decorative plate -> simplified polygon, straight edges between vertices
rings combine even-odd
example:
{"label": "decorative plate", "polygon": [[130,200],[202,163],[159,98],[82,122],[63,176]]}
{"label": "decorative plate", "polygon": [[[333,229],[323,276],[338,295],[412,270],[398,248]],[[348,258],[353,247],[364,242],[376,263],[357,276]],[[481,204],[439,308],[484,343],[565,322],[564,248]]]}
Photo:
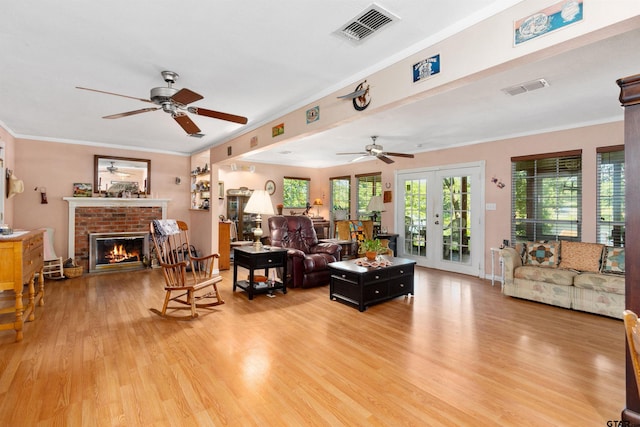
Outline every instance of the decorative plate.
{"label": "decorative plate", "polygon": [[269,195],[273,195],[275,193],[276,187],[276,186],[273,180],[267,180],[265,184],[265,190]]}

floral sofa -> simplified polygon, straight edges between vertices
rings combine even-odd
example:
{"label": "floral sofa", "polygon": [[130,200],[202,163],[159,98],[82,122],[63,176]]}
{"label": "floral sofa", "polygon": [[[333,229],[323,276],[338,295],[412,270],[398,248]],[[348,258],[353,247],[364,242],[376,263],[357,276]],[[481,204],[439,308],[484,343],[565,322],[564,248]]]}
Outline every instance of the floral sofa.
{"label": "floral sofa", "polygon": [[625,305],[624,248],[610,247],[601,244],[567,241],[553,241],[551,242],[530,242],[519,244],[514,248],[508,247],[501,250],[504,271],[503,294],[510,296],[621,319]]}

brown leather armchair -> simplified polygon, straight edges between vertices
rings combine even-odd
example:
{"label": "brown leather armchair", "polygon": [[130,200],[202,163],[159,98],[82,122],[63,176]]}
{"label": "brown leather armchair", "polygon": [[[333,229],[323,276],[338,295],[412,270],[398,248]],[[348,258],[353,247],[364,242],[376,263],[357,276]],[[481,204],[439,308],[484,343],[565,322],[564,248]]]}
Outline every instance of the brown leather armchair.
{"label": "brown leather armchair", "polygon": [[291,275],[286,285],[293,288],[300,287],[305,288],[329,284],[330,276],[327,264],[340,260],[340,254],[341,246],[334,243],[319,243],[312,221],[309,217],[301,215],[297,216],[273,216],[268,219],[271,245],[288,249],[288,260],[287,270]]}

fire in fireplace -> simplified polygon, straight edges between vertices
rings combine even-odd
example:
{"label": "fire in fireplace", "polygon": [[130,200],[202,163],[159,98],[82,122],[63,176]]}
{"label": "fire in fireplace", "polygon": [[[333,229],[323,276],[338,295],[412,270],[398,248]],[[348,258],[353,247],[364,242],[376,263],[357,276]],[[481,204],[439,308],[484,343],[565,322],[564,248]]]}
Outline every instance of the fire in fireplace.
{"label": "fire in fireplace", "polygon": [[137,232],[120,232],[116,233],[91,233],[89,236],[89,272],[114,271],[131,270],[144,268],[143,260],[149,256],[149,233]]}

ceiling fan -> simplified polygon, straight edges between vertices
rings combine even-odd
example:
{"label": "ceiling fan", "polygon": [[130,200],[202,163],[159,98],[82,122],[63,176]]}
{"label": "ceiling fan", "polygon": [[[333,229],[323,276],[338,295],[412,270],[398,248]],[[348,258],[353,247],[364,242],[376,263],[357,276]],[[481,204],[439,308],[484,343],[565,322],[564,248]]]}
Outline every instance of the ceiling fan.
{"label": "ceiling fan", "polygon": [[160,107],[151,107],[105,116],[102,118],[109,119],[115,119],[157,110],[161,109],[172,116],[175,121],[182,127],[187,134],[192,135],[197,134],[201,131],[196,124],[195,124],[184,111],[197,115],[209,117],[224,120],[241,124],[246,124],[248,120],[244,117],[222,112],[196,107],[186,106],[191,103],[203,99],[203,96],[186,88],[177,89],[172,86],[178,78],[178,74],[172,71],[161,71],[164,80],[167,84],[167,87],[160,87],[152,88],[150,92],[150,99],[139,98],[100,90],[76,86],[76,88],[80,89],[129,98],[158,105]]}
{"label": "ceiling fan", "polygon": [[110,162],[110,165],[105,168],[104,170],[100,170],[100,172],[109,172],[110,174],[114,174],[122,177],[126,177],[130,176],[130,174],[123,172],[119,172],[119,168],[113,164],[116,162]]}
{"label": "ceiling fan", "polygon": [[388,164],[394,163],[394,161],[387,156],[403,157],[408,158],[414,158],[413,154],[386,152],[384,151],[382,145],[376,144],[377,136],[371,136],[372,142],[374,143],[365,146],[365,152],[359,152],[337,153],[339,155],[351,155],[358,154],[361,156],[350,161],[354,162],[367,157],[371,156],[376,157],[381,160]]}

